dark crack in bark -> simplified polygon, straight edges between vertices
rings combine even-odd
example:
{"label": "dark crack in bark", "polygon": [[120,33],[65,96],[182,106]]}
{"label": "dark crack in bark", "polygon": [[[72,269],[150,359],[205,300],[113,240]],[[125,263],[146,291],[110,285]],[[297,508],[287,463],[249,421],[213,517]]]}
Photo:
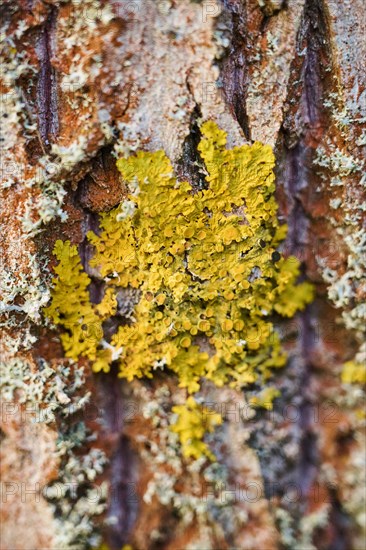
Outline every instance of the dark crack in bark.
{"label": "dark crack in bark", "polygon": [[52,64],[52,57],[54,49],[54,37],[57,20],[58,8],[51,5],[48,16],[41,30],[36,46],[36,50],[40,64],[37,87],[38,129],[44,146],[48,147],[56,136],[59,128],[58,117],[57,86],[56,72]]}
{"label": "dark crack in bark", "polygon": [[183,143],[182,148],[182,155],[177,164],[177,176],[180,181],[187,181],[191,184],[194,191],[198,191],[207,187],[207,184],[205,180],[205,169],[197,148],[201,138],[201,134],[198,122],[198,120],[202,115],[198,104],[196,104],[191,116],[190,127],[190,131]]}
{"label": "dark crack in bark", "polygon": [[111,488],[107,513],[107,517],[109,525],[105,533],[106,540],[111,550],[119,550],[127,542],[129,534],[132,530],[138,516],[139,506],[139,499],[137,493],[137,482],[139,478],[139,462],[138,457],[131,446],[129,438],[123,432],[125,422],[133,421],[133,417],[136,413],[136,402],[131,399],[126,390],[126,383],[115,377],[117,373],[112,373],[108,376],[102,375],[97,377],[98,390],[105,433],[105,437],[109,437],[113,442],[113,447],[108,468],[106,474],[110,480]]}
{"label": "dark crack in bark", "polygon": [[246,108],[246,100],[248,81],[248,46],[251,39],[248,35],[246,4],[235,0],[227,0],[224,2],[225,10],[224,15],[227,19],[228,13],[231,18],[231,43],[227,53],[220,63],[221,67],[221,81],[225,100],[229,107],[233,115],[242,129],[246,139],[250,141],[251,137],[250,130]]}

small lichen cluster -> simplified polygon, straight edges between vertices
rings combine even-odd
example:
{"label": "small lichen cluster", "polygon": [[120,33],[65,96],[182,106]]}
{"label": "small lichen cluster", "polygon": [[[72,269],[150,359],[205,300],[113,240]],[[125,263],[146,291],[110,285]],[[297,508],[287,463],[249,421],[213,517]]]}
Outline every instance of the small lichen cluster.
{"label": "small lichen cluster", "polygon": [[[141,430],[136,439],[141,446],[141,456],[153,473],[142,500],[150,505],[156,499],[163,505],[173,509],[175,514],[180,517],[184,525],[190,526],[196,517],[200,531],[214,530],[216,535],[222,530],[229,538],[245,522],[246,516],[232,492],[228,492],[223,499],[223,489],[229,485],[229,470],[225,464],[217,462],[208,462],[206,453],[186,462],[182,460],[182,451],[179,434],[171,429],[176,420],[169,410],[172,402],[178,407],[184,407],[184,391],[169,390],[168,385],[162,384],[155,390],[148,386],[134,385],[135,397],[143,400],[143,416],[151,421],[153,426],[152,435]],[[159,544],[161,536],[164,540],[164,534],[157,530],[152,530],[150,537],[151,543]],[[198,548],[210,548],[209,540]],[[213,441],[218,434],[211,434],[207,437]],[[216,414],[210,409],[206,414],[210,417]],[[192,409],[197,411],[197,405],[191,404]]]}
{"label": "small lichen cluster", "polygon": [[356,383],[362,385],[366,384],[366,343],[364,342],[356,354],[354,359],[346,362],[343,366],[341,377],[343,383],[348,384]]}
{"label": "small lichen cluster", "polygon": [[205,455],[213,461],[215,457],[203,440],[205,433],[213,432],[216,425],[222,424],[222,418],[220,414],[214,413],[207,408],[200,406],[194,398],[190,396],[184,405],[178,405],[172,408],[173,413],[178,414],[178,421],[172,426],[172,431],[178,434],[182,445],[182,454],[187,457],[192,457],[197,459]]}
{"label": "small lichen cluster", "polygon": [[[152,377],[154,370],[167,368],[178,376],[180,386],[192,393],[198,391],[203,377],[220,386],[242,387],[250,383],[268,381],[274,369],[284,365],[285,357],[271,319],[273,314],[291,317],[312,299],[312,286],[308,283],[295,284],[299,274],[299,262],[294,258],[283,258],[276,249],[286,234],[286,226],[280,226],[276,216],[277,206],[274,196],[274,157],[271,147],[259,143],[226,149],[226,134],[211,121],[201,127],[202,135],[198,148],[206,168],[206,189],[195,192],[190,183],[176,181],[170,161],[162,151],[151,153],[143,152],[118,160],[117,165],[129,189],[129,196],[115,208],[100,216],[100,234],[88,232],[88,238],[95,250],[89,266],[97,271],[104,284],[104,297],[99,304],[91,303],[88,290],[91,280],[82,267],[77,249],[68,242],[57,241],[55,251],[58,261],[51,302],[45,313],[54,321],[67,329],[62,336],[66,356],[76,360],[83,356],[91,360],[95,371],[109,371],[112,362],[118,362],[120,376],[131,380],[135,377]],[[119,297],[122,289],[134,289],[137,299],[132,314],[108,337],[105,328],[107,319],[118,316]]]}

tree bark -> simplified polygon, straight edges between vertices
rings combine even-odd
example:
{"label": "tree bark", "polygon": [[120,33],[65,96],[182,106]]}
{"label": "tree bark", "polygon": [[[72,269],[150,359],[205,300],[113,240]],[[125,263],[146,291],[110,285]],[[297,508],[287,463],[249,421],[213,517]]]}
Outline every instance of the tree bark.
{"label": "tree bark", "polygon": [[[213,0],[53,1],[5,1],[1,7],[3,26],[1,108],[2,231],[0,240],[3,269],[1,306],[3,335],[2,354],[2,550],[107,548],[118,550],[128,543],[134,549],[294,549],[363,550],[365,533],[363,389],[360,384],[342,384],[341,371],[347,360],[365,361],[361,346],[366,288],[364,184],[362,178],[366,107],[365,77],[361,67],[366,56],[364,5],[361,0],[225,0],[222,4]],[[127,152],[165,150],[180,178],[196,183],[200,122],[212,119],[228,133],[228,147],[260,141],[274,147],[280,219],[290,226],[284,251],[301,259],[303,275],[316,285],[316,301],[291,321],[278,324],[290,359],[273,381],[282,393],[273,410],[246,415],[249,394],[206,386],[203,392],[205,400],[218,403],[225,414],[225,425],[213,443],[226,476],[213,509],[200,514],[198,508],[207,504],[210,482],[184,464],[179,478],[172,476],[165,456],[167,412],[180,389],[173,377],[162,375],[152,381],[121,382],[114,373],[93,375],[87,360],[71,366],[65,360],[58,331],[46,324],[41,309],[48,302],[54,264],[53,245],[58,238],[78,245],[85,264],[90,254],[85,233],[98,226],[98,215],[120,202],[123,196],[114,158]],[[157,425],[146,413],[149,403],[159,407]]]}

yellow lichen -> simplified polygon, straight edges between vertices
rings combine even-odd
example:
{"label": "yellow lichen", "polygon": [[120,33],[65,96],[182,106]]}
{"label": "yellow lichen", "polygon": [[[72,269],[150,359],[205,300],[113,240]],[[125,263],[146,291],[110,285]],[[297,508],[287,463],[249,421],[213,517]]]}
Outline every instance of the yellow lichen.
{"label": "yellow lichen", "polygon": [[366,363],[359,363],[356,361],[349,361],[344,364],[342,371],[341,378],[343,383],[351,384],[353,383],[366,384]]}
{"label": "yellow lichen", "polygon": [[[96,251],[89,265],[98,270],[106,288],[102,304],[90,304],[87,289],[89,278],[82,270],[75,247],[57,241],[55,252],[60,262],[47,314],[68,331],[63,336],[66,355],[75,359],[83,355],[92,360],[94,370],[108,370],[111,361],[118,362],[120,376],[131,380],[135,377],[152,377],[156,368],[165,368],[177,374],[180,386],[192,393],[199,391],[202,377],[211,380],[218,386],[228,384],[237,388],[255,382],[266,382],[274,369],[285,365],[285,355],[281,350],[278,335],[274,332],[271,316],[276,313],[289,318],[311,301],[313,292],[310,283],[295,284],[299,274],[299,261],[292,257],[285,259],[275,250],[286,234],[286,226],[280,226],[276,216],[277,207],[274,196],[274,156],[271,147],[259,143],[226,149],[226,134],[210,121],[201,126],[202,138],[198,148],[207,171],[207,189],[195,193],[190,183],[177,181],[169,160],[162,151],[153,153],[139,152],[134,156],[118,160],[117,166],[129,188],[129,198],[100,217],[100,236],[90,232],[87,237]],[[103,321],[115,311],[117,292],[125,288],[134,289],[138,298],[131,318],[120,326],[107,342],[103,336]],[[100,337],[86,341],[83,326],[90,324],[100,331]]]}
{"label": "yellow lichen", "polygon": [[111,352],[100,347],[103,336],[102,321],[114,314],[116,307],[116,301],[110,289],[108,289],[101,303],[96,306],[90,303],[88,288],[91,282],[89,277],[83,270],[76,246],[71,245],[69,241],[57,241],[54,248],[54,253],[59,263],[54,269],[57,276],[53,279],[52,302],[45,310],[46,315],[53,319],[53,323],[62,325],[66,330],[60,337],[67,357],[76,360],[83,356],[94,361],[94,365],[98,365],[98,370],[103,370],[107,372],[110,368],[111,358]]}
{"label": "yellow lichen", "polygon": [[273,400],[280,395],[279,389],[269,386],[262,390],[259,394],[255,396],[250,399],[250,404],[255,407],[259,407],[264,408],[268,410],[273,410]]}
{"label": "yellow lichen", "polygon": [[213,461],[215,457],[209,449],[206,443],[203,442],[204,434],[213,432],[216,426],[222,423],[222,419],[221,415],[212,411],[206,407],[199,405],[191,395],[184,405],[175,406],[172,410],[177,416],[177,421],[171,427],[172,431],[178,434],[182,447],[183,455],[188,458],[191,457],[197,459],[204,455]]}

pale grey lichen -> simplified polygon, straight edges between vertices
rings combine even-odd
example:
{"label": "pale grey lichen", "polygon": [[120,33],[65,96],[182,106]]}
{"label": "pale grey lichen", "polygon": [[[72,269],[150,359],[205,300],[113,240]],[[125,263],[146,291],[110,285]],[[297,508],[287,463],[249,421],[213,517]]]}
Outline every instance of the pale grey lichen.
{"label": "pale grey lichen", "polygon": [[[366,122],[366,119],[360,115],[359,103],[356,100],[355,105],[351,106],[344,101],[341,87],[338,84],[338,88],[336,92],[330,92],[323,102],[323,106],[330,110],[333,120],[338,128],[344,130],[353,124],[362,123]],[[343,136],[347,135],[345,132]]]}
{"label": "pale grey lichen", "polygon": [[[365,161],[359,148],[365,145],[365,131],[359,126],[365,122],[362,112],[357,82],[354,93],[345,100],[341,87],[337,84],[337,91],[330,94],[323,104],[329,111],[331,125],[322,147],[318,149],[315,164],[320,167],[320,175],[325,185],[334,191],[335,197],[330,199],[330,207],[337,211],[337,218],[330,216],[330,222],[335,229],[334,236],[346,256],[345,262],[341,265],[342,254],[337,254],[337,264],[329,263],[329,259],[318,257],[318,262],[323,274],[323,279],[328,285],[328,296],[335,307],[341,310],[342,319],[346,328],[352,331],[360,346],[353,359],[344,365],[341,376],[343,383],[342,392],[331,393],[335,403],[346,416],[352,431],[352,445],[340,479],[340,474],[329,464],[324,465],[322,473],[326,483],[335,486],[343,507],[353,521],[352,547],[361,547],[366,531],[365,494],[363,490],[365,473],[363,456],[365,447],[364,391],[362,369],[366,362],[366,345],[364,341],[364,329],[366,325],[366,306],[364,298],[366,291],[366,233],[363,222],[366,203],[364,199],[365,173]],[[352,374],[352,368],[360,368],[357,376]],[[326,512],[324,508],[324,521],[326,521]],[[304,527],[312,527],[311,522]],[[333,139],[332,126],[335,130]],[[339,138],[339,131],[343,142]]]}
{"label": "pale grey lichen", "polygon": [[25,359],[15,358],[0,364],[1,383],[0,392],[4,403],[14,404],[16,402],[25,407],[28,419],[37,424],[57,425],[59,434],[55,449],[55,456],[59,458],[60,466],[57,479],[49,483],[42,491],[42,496],[54,507],[55,525],[53,547],[68,550],[84,550],[88,547],[95,547],[99,541],[93,519],[104,512],[106,505],[108,484],[96,485],[96,479],[102,472],[107,461],[104,451],[93,446],[87,453],[80,452],[80,448],[93,438],[84,423],[73,421],[73,415],[85,407],[90,398],[90,392],[83,393],[85,382],[83,369],[74,365],[63,363],[53,367],[40,358],[36,369]]}
{"label": "pale grey lichen", "polygon": [[12,312],[17,312],[26,314],[32,321],[39,322],[41,318],[41,310],[47,303],[50,297],[49,290],[42,278],[39,264],[35,256],[27,252],[26,256],[28,259],[28,273],[21,272],[17,274],[13,271],[11,271],[4,266],[3,276],[0,281],[0,314],[8,314]]}
{"label": "pale grey lichen", "polygon": [[304,515],[298,522],[292,517],[288,511],[280,506],[274,506],[274,511],[282,545],[287,549],[297,548],[303,550],[317,550],[314,540],[314,535],[319,528],[326,528],[329,522],[330,504],[324,503],[314,512]]}
{"label": "pale grey lichen", "polygon": [[[364,161],[353,156],[332,145],[333,152],[331,154],[323,147],[318,147],[316,157],[314,161],[315,164],[332,172],[336,172],[341,178],[356,172],[362,172],[364,165]],[[329,177],[321,174],[321,177],[326,178]],[[329,141],[328,146],[331,145]]]}
{"label": "pale grey lichen", "polygon": [[[345,101],[341,86],[337,83],[336,91],[329,94],[324,103],[329,112],[331,123],[336,129],[335,135],[338,136],[340,130],[344,142],[341,146],[339,138],[333,138],[330,132],[323,142],[323,146],[318,148],[314,164],[320,168],[319,175],[325,184],[334,189],[335,197],[330,199],[329,205],[338,214],[337,218],[330,216],[330,222],[334,227],[337,241],[346,253],[345,266],[329,264],[329,259],[317,256],[318,263],[323,273],[323,279],[328,285],[328,295],[335,307],[342,310],[342,318],[347,329],[352,330],[362,345],[364,327],[366,323],[366,305],[364,299],[366,291],[366,233],[362,222],[366,208],[363,189],[366,184],[365,169],[365,161],[359,148],[364,144],[364,131],[360,133],[359,125],[365,122],[360,109],[351,100]],[[343,216],[339,220],[340,210]],[[357,355],[362,356],[361,349]],[[354,359],[358,365],[358,358]]]}

